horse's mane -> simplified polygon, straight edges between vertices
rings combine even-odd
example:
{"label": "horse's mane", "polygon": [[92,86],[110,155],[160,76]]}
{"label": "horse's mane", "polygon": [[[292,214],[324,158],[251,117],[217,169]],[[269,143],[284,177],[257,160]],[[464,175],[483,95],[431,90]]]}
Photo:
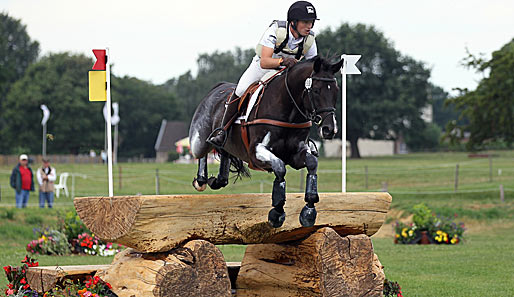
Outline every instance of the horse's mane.
{"label": "horse's mane", "polygon": [[336,56],[334,55],[333,55],[329,57],[328,54],[326,55],[317,55],[309,59],[303,60],[295,64],[291,69],[291,70],[297,67],[302,67],[301,65],[311,64],[315,62],[318,58],[321,62],[321,68],[324,69],[329,68],[332,64],[331,60],[334,60]]}

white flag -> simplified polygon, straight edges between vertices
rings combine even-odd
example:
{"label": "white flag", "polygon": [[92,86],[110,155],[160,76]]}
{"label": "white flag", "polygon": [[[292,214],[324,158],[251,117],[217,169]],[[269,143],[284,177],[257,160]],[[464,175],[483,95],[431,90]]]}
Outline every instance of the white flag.
{"label": "white flag", "polygon": [[47,106],[43,104],[39,107],[41,108],[43,112],[43,116],[41,124],[44,125],[46,124],[49,118],[50,114],[50,112]]}
{"label": "white flag", "polygon": [[361,74],[360,70],[359,70],[355,64],[357,63],[357,62],[361,57],[361,55],[349,55],[343,54],[341,57],[346,60],[345,61],[346,68],[345,70],[346,74]]}

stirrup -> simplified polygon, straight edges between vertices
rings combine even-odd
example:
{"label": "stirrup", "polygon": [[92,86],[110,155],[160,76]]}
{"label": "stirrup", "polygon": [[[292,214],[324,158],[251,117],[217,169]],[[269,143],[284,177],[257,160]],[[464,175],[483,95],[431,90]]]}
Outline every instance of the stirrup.
{"label": "stirrup", "polygon": [[[227,140],[227,134],[229,133],[222,128],[220,127],[215,129],[210,133],[210,134],[207,139],[206,142],[212,145],[218,150],[223,148],[224,147]],[[224,138],[221,144],[221,145],[215,143],[211,141],[211,140],[218,131],[223,131],[224,133]]]}

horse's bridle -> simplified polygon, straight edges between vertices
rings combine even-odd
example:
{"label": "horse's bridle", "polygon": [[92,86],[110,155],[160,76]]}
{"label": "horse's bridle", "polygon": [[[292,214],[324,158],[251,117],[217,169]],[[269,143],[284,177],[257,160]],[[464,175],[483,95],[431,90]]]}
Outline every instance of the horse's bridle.
{"label": "horse's bridle", "polygon": [[[302,93],[302,100],[307,92],[312,111],[307,114],[302,111],[299,107],[291,93],[291,92],[288,86],[288,69],[285,75],[285,83],[286,89],[291,100],[294,105],[301,115],[308,120],[313,122],[319,126],[327,117],[331,115],[335,115],[335,107],[328,107],[317,109],[314,102],[312,98],[312,81],[315,80],[331,83],[336,82],[336,78],[327,78],[317,77],[311,76],[315,73],[312,73],[310,77],[306,79],[305,83],[305,87]],[[326,112],[327,114],[323,117],[319,114]]]}

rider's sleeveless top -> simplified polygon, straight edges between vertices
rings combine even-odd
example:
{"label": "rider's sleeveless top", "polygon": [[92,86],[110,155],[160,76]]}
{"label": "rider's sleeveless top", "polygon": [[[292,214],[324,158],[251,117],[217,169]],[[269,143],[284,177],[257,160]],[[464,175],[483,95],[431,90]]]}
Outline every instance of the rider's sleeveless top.
{"label": "rider's sleeveless top", "polygon": [[[271,23],[270,27],[276,24],[278,25],[276,31],[276,41],[274,51],[274,53],[280,56],[289,57],[294,56],[298,60],[307,53],[313,44],[315,40],[315,34],[311,31],[308,36],[304,37],[302,42],[293,50],[288,47],[288,41],[290,32],[287,25],[287,21],[281,21],[275,20]],[[257,56],[261,57],[262,49],[263,45],[259,43],[256,47],[255,51]]]}

